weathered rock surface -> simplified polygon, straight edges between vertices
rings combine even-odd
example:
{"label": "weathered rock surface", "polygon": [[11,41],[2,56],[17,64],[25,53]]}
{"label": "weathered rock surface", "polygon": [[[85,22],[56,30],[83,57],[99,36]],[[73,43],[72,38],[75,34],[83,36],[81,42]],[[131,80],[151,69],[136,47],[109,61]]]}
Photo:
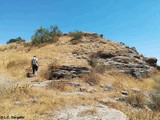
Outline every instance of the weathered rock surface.
{"label": "weathered rock surface", "polygon": [[140,78],[148,75],[148,73],[152,72],[155,68],[157,65],[157,59],[155,58],[146,58],[142,55],[139,54],[134,47],[132,48],[125,46],[124,45],[121,49],[117,50],[99,51],[96,54],[97,59],[102,59],[104,64],[104,65],[108,66],[112,66],[114,68],[118,69],[120,72],[125,73],[132,76],[136,78]]}
{"label": "weathered rock surface", "polygon": [[157,59],[153,57],[154,58],[145,58],[145,61],[151,66],[156,67],[157,65]]}
{"label": "weathered rock surface", "polygon": [[79,66],[62,66],[58,67],[52,66],[51,69],[51,78],[49,79],[57,79],[70,78],[79,77],[83,74],[88,74],[92,71],[90,69],[85,67]]}
{"label": "weathered rock surface", "polygon": [[128,120],[127,116],[123,113],[120,111],[113,109],[107,107],[103,105],[97,105],[96,107],[88,106],[79,106],[75,108],[69,108],[63,109],[60,111],[59,111],[55,114],[53,119],[51,120]]}
{"label": "weathered rock surface", "polygon": [[[60,65],[64,65],[65,66],[55,67],[53,65],[51,74],[50,79],[58,79],[79,77],[82,74],[88,74],[91,70],[85,67],[83,67],[84,63],[86,65],[89,60],[90,60],[91,56],[94,57],[103,62],[103,64],[110,68],[110,67],[118,69],[119,72],[125,73],[136,78],[140,78],[148,75],[148,73],[152,72],[155,68],[157,65],[157,59],[155,58],[147,58],[142,55],[138,53],[135,47],[129,47],[122,43],[112,42],[114,41],[107,40],[100,38],[103,36],[96,34],[98,33],[92,33],[82,32],[83,38],[75,45],[70,44],[70,41],[64,44],[69,45],[70,50],[69,48],[67,52],[63,52],[67,54],[67,55],[65,60],[69,62],[64,62]],[[76,65],[74,66],[68,66],[67,67],[68,63],[72,63],[68,65]],[[75,66],[77,65],[83,65],[81,66]],[[58,58],[61,59],[63,58]]]}

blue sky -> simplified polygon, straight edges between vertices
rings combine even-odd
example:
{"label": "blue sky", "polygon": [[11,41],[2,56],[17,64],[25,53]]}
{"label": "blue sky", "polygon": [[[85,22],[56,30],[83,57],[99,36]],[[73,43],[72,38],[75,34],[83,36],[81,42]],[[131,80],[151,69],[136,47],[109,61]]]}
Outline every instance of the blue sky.
{"label": "blue sky", "polygon": [[123,42],[128,45],[136,47],[138,51],[146,56],[151,57],[155,57],[160,60],[160,13],[160,0],[24,0],[0,0],[0,43],[6,43],[9,39],[18,37],[19,36],[29,41],[35,30],[41,26],[45,27],[49,27],[51,25],[58,25],[62,32],[67,32],[76,30],[96,32],[100,34],[103,34],[105,38],[119,42]]}

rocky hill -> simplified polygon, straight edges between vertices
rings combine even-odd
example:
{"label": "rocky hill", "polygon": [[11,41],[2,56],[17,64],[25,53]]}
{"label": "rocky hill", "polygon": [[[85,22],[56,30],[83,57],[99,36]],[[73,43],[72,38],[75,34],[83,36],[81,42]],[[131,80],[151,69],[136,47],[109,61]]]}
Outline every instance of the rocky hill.
{"label": "rocky hill", "polygon": [[[148,58],[137,52],[136,48],[127,46],[127,45],[102,38],[103,36],[96,33],[84,32],[80,32],[80,37],[73,36],[73,33],[68,33],[58,37],[57,41],[49,44],[44,43],[37,46],[31,46],[30,42],[26,43],[13,43],[0,46],[0,88],[1,95],[0,114],[4,116],[14,117],[24,117],[25,119],[53,120],[71,120],[69,119],[78,120],[84,119],[87,120],[129,120],[148,120],[152,119],[159,120],[159,93],[157,92],[159,88],[160,74],[157,68],[157,58]],[[39,60],[39,68],[37,77],[32,75],[30,63],[32,58],[35,54]]]}
{"label": "rocky hill", "polygon": [[[113,41],[103,39],[101,36],[95,33],[82,33],[84,37],[80,40],[73,40],[77,42],[74,46],[74,44],[70,41],[68,41],[68,43],[60,43],[60,47],[62,45],[66,45],[68,44],[71,49],[73,48],[73,50],[71,51],[66,51],[66,52],[70,58],[67,58],[66,61],[74,60],[75,61],[82,62],[80,61],[86,62],[95,59],[97,63],[96,64],[102,65],[106,67],[107,68],[111,68],[111,67],[119,71],[120,72],[125,73],[136,78],[139,78],[147,76],[151,73],[156,70],[157,63],[157,59],[155,58],[148,58],[143,56],[142,54],[138,53],[135,47],[130,47],[125,45],[121,43],[111,42]],[[82,68],[76,67],[77,63],[74,65],[70,67],[71,66],[63,66],[58,68],[52,67],[52,77],[55,78],[64,78],[65,76],[69,77],[68,75],[72,76],[71,77],[78,76],[75,74],[79,74],[84,72],[88,73],[90,68]],[[70,75],[72,71],[75,75]],[[83,65],[79,64],[81,67],[85,67]],[[80,68],[81,69],[83,70],[81,72]],[[75,45],[76,46],[76,47],[74,50]],[[63,46],[62,47],[63,50]]]}

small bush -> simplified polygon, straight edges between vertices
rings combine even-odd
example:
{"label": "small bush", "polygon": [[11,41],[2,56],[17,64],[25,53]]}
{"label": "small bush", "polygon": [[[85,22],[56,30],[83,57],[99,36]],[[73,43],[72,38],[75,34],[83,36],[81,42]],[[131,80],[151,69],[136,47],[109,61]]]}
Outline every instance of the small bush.
{"label": "small bush", "polygon": [[90,64],[94,69],[98,64],[98,62],[96,58],[92,58],[87,62],[89,62],[89,66]]}
{"label": "small bush", "polygon": [[128,103],[134,107],[143,108],[145,103],[145,96],[141,93],[132,93],[131,96],[130,94],[126,100],[127,104]]}
{"label": "small bush", "polygon": [[71,32],[70,31],[69,36],[73,37],[73,40],[78,40],[82,38],[83,37],[83,33],[79,31],[74,31],[76,32]]}
{"label": "small bush", "polygon": [[24,43],[26,41],[20,37],[17,38],[13,39],[9,39],[11,40],[7,41],[7,44],[14,43]]}
{"label": "small bush", "polygon": [[83,36],[83,33],[79,31],[74,31],[76,32],[71,32],[70,31],[69,36],[73,37],[71,41],[72,44],[76,44],[80,43]]}
{"label": "small bush", "polygon": [[97,65],[95,68],[94,68],[96,72],[103,74],[107,69],[107,66],[102,64]]}
{"label": "small bush", "polygon": [[91,85],[99,85],[100,83],[100,79],[96,73],[95,72],[91,72],[89,75],[85,76],[83,76],[83,78],[84,82],[85,82]]}
{"label": "small bush", "polygon": [[95,71],[102,74],[107,70],[107,66],[102,63],[99,63],[97,58],[93,58],[95,57],[91,58],[88,62],[89,62],[89,66],[90,64],[94,70]]}

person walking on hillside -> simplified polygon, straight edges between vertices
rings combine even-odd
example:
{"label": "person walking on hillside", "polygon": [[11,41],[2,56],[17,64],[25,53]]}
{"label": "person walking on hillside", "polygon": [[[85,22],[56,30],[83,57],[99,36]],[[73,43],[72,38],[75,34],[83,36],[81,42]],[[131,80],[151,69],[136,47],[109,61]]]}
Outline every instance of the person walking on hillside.
{"label": "person walking on hillside", "polygon": [[33,75],[37,75],[38,67],[38,58],[35,56],[33,56],[31,63],[32,67],[32,71]]}

